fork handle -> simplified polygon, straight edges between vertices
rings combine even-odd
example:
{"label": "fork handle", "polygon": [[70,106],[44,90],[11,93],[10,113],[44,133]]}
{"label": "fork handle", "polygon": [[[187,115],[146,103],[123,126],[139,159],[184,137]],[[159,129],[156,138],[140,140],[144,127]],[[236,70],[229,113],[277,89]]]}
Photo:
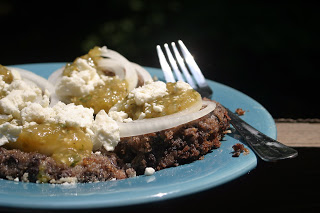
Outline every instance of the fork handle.
{"label": "fork handle", "polygon": [[244,121],[232,112],[227,108],[228,114],[231,119],[231,123],[233,126],[257,155],[264,161],[273,162],[279,160],[296,157],[299,154],[296,150],[281,143],[267,136],[256,129]]}

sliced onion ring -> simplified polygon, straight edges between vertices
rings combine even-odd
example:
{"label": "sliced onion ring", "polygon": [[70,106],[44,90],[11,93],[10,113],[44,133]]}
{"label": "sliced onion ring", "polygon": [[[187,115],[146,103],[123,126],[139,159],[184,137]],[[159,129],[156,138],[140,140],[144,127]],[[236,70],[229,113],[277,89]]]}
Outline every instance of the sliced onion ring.
{"label": "sliced onion ring", "polygon": [[192,121],[202,117],[213,111],[217,105],[213,102],[209,101],[202,101],[202,103],[205,107],[195,112],[186,114],[182,111],[174,114],[156,118],[145,119],[141,120],[137,120],[127,123],[117,122],[119,126],[120,130],[120,137],[128,137],[147,134],[164,130],[178,126]]}
{"label": "sliced onion ring", "polygon": [[49,94],[54,94],[54,87],[50,82],[49,84],[48,80],[30,71],[25,70],[20,68],[13,67],[9,67],[7,68],[14,72],[15,71],[19,73],[22,79],[23,80],[29,83],[36,85],[43,91],[47,90],[51,93]]}
{"label": "sliced onion ring", "polygon": [[112,62],[114,65],[114,63],[118,64],[118,66],[113,66],[118,68],[115,70],[110,70],[115,72],[115,74],[120,76],[124,76],[124,79],[126,79],[128,83],[128,87],[129,91],[130,91],[137,87],[138,81],[138,76],[136,71],[130,62],[123,56],[117,52],[110,49],[107,49],[105,46],[101,48],[101,56],[107,58],[102,59],[98,62],[98,66],[101,67],[108,67],[108,63]]}
{"label": "sliced onion ring", "polygon": [[60,82],[63,75],[62,76],[64,68],[64,67],[61,68],[55,71],[49,76],[48,80],[54,87],[54,93],[51,94],[53,94],[51,98],[50,105],[52,107],[57,103],[60,101],[59,97],[57,96],[55,92],[55,88],[58,83],[59,82]]}
{"label": "sliced onion ring", "polygon": [[134,66],[135,69],[139,77],[140,76],[141,76],[143,81],[143,83],[144,83],[148,82],[153,81],[153,80],[149,72],[138,64],[131,62],[131,65]]}
{"label": "sliced onion ring", "polygon": [[63,75],[63,71],[65,68],[64,66],[59,69],[55,71],[49,76],[48,81],[54,85],[54,86],[58,84],[60,82]]}

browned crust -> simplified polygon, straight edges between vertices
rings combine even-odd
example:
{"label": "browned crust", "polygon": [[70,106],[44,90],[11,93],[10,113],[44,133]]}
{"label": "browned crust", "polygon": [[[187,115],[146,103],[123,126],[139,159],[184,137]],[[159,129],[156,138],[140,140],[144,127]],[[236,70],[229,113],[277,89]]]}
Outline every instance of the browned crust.
{"label": "browned crust", "polygon": [[84,159],[82,163],[73,167],[67,167],[62,165],[58,165],[52,158],[38,153],[26,153],[19,150],[10,150],[0,147],[0,178],[7,179],[12,179],[19,178],[19,180],[23,180],[23,176],[27,174],[28,181],[35,182],[40,179],[44,182],[54,182],[58,181],[62,178],[71,177],[76,177],[78,182],[86,182],[105,181],[113,179],[123,179],[132,176],[134,172],[127,168],[121,162],[114,153],[107,153],[104,155],[98,154],[94,154],[89,157]]}
{"label": "browned crust", "polygon": [[121,139],[114,152],[127,163],[130,163],[133,168],[137,171],[137,174],[143,174],[145,167],[152,167],[158,170],[173,166],[176,166],[197,160],[214,148],[219,148],[221,143],[220,141],[224,135],[225,130],[229,128],[229,118],[225,109],[220,104],[216,102],[217,106],[214,111],[203,117],[188,123],[170,129],[144,135],[124,138]]}
{"label": "browned crust", "polygon": [[37,179],[37,174],[38,176],[40,162],[46,158],[44,155],[36,153],[26,153],[22,152],[19,150],[8,150],[4,148],[0,147],[0,178],[8,179],[12,178],[14,179],[18,177],[21,180],[24,174],[27,173],[29,177],[28,178],[31,182],[35,182]]}

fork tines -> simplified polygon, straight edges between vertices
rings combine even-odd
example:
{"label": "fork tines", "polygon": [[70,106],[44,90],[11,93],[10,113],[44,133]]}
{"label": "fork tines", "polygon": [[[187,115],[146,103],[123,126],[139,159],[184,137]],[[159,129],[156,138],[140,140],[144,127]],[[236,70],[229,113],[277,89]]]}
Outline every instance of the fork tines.
{"label": "fork tines", "polygon": [[[178,42],[183,58],[181,55],[177,47],[173,41],[171,44],[175,57],[173,56],[171,52],[168,44],[163,44],[168,58],[169,64],[164,54],[161,49],[160,45],[157,45],[157,51],[161,67],[164,73],[165,79],[168,82],[174,82],[176,81],[172,71],[173,70],[177,80],[186,81],[195,89],[199,87],[203,87],[207,86],[206,81],[200,69],[196,63],[193,57],[188,50],[184,44],[180,39]],[[189,70],[190,70],[193,77],[190,75]],[[186,67],[185,62],[189,69]],[[180,69],[183,72],[181,74]],[[196,84],[197,82],[198,86],[197,86]],[[196,81],[195,84],[194,80]]]}

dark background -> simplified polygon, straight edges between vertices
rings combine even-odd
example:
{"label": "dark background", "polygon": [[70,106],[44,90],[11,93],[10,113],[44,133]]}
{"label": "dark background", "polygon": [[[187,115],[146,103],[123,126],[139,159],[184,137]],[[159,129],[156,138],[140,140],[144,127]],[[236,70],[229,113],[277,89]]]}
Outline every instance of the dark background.
{"label": "dark background", "polygon": [[245,93],[265,106],[274,118],[320,118],[316,101],[319,96],[318,57],[319,44],[316,32],[319,27],[319,14],[317,6],[307,1],[289,1],[285,3],[265,1],[253,1],[249,3],[242,1],[183,1],[173,0],[151,1],[134,0],[90,1],[26,1],[0,0],[0,64],[7,65],[30,63],[73,61],[75,57],[85,54],[90,49],[96,45],[104,45],[119,52],[130,60],[145,66],[160,67],[156,53],[155,45],[182,39],[193,55],[207,78],[230,86]]}

